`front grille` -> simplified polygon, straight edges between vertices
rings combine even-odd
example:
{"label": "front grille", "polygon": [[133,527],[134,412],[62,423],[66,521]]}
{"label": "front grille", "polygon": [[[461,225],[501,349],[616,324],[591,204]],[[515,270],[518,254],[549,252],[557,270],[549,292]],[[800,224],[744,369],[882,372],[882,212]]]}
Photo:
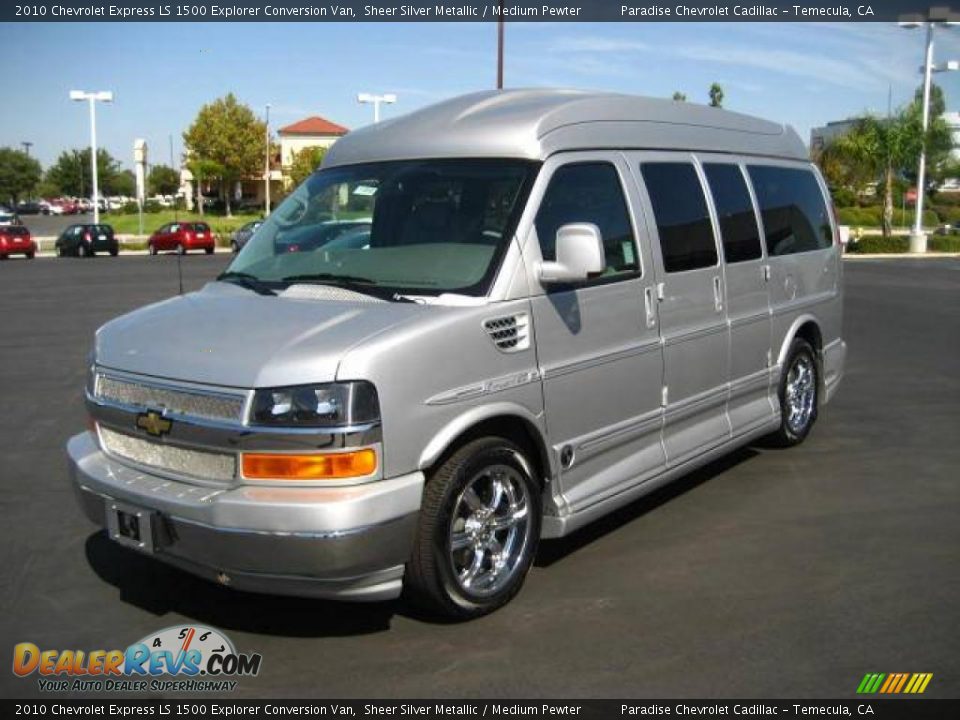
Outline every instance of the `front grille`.
{"label": "front grille", "polygon": [[529,321],[526,313],[519,313],[514,315],[489,319],[484,322],[484,327],[498,349],[505,352],[514,352],[524,350],[529,347]]}
{"label": "front grille", "polygon": [[158,443],[115,431],[104,426],[100,426],[99,431],[101,441],[106,452],[120,458],[163,471],[214,481],[227,482],[233,480],[236,474],[236,459],[234,455],[190,449]]}
{"label": "front grille", "polygon": [[135,408],[165,410],[178,414],[221,421],[242,422],[245,397],[237,395],[217,394],[183,388],[176,388],[152,385],[102,374],[98,374],[95,390],[95,395],[98,400],[117,403]]}

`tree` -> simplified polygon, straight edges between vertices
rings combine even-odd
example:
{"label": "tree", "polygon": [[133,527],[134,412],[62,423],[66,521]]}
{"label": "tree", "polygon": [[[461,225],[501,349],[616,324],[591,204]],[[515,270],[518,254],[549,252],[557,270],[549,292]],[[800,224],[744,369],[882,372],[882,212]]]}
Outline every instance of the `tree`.
{"label": "tree", "polygon": [[202,183],[222,178],[223,174],[223,168],[217,163],[213,161],[202,159],[196,159],[188,162],[187,166],[193,177],[195,190],[197,201],[197,209],[201,216],[204,214],[204,209],[202,189]]}
{"label": "tree", "polygon": [[109,184],[103,187],[102,191],[104,195],[114,196],[115,195],[129,197],[135,196],[136,192],[136,178],[132,170],[126,169],[118,172],[111,178]]}
{"label": "tree", "polygon": [[147,179],[147,191],[149,195],[172,195],[176,193],[180,186],[180,177],[178,172],[174,168],[161,164],[151,166]]}
{"label": "tree", "polygon": [[[940,117],[946,110],[946,103],[942,89],[937,84],[931,84],[930,101],[930,117]],[[922,85],[916,89],[913,102],[922,108],[923,89]]]}
{"label": "tree", "polygon": [[326,152],[326,148],[318,146],[304,148],[294,154],[289,169],[289,174],[294,186],[298,186],[312,174],[321,164]]}
{"label": "tree", "polygon": [[14,205],[21,199],[28,196],[40,180],[42,175],[42,170],[39,162],[22,151],[7,147],[0,148],[0,200],[9,201]]}
{"label": "tree", "polygon": [[238,103],[234,95],[230,94],[202,107],[193,123],[183,135],[188,156],[196,160],[216,163],[220,168],[221,192],[226,202],[227,215],[231,216],[230,189],[235,183],[244,177],[262,173],[262,168],[265,151],[265,125],[257,119],[249,106]]}
{"label": "tree", "polygon": [[672,96],[672,100],[680,102],[686,102],[687,98],[686,94],[679,91],[675,91]]}
{"label": "tree", "polygon": [[922,128],[916,117],[916,108],[908,107],[891,117],[883,118],[867,116],[858,120],[852,129],[834,141],[834,151],[848,162],[857,163],[876,178],[881,179],[884,190],[884,197],[882,221],[882,232],[885,237],[892,236],[893,188],[895,176],[916,165],[923,142]]}
{"label": "tree", "polygon": [[[45,179],[49,184],[58,188],[61,194],[79,197],[88,197],[92,192],[90,149],[85,148],[81,150],[74,149],[62,152],[53,165],[47,170]],[[104,148],[99,148],[97,152],[98,188],[101,194],[106,195],[111,194],[116,176],[120,171],[118,162]]]}
{"label": "tree", "polygon": [[711,107],[722,108],[722,104],[724,99],[724,92],[722,88],[718,83],[715,82],[711,84],[709,91],[709,97],[710,101],[709,104]]}

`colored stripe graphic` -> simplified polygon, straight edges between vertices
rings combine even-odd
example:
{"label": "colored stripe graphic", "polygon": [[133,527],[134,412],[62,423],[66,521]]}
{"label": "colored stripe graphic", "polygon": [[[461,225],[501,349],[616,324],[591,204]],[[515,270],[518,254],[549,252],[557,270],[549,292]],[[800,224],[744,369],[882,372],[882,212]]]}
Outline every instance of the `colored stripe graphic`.
{"label": "colored stripe graphic", "polygon": [[888,694],[923,694],[932,678],[932,673],[866,673],[856,689],[856,694],[871,694],[875,693]]}

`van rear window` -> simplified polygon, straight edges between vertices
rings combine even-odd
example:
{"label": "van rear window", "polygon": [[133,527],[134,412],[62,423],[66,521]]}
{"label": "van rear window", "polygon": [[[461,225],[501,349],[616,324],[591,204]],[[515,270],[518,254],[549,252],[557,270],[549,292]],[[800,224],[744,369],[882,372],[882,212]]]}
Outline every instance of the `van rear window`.
{"label": "van rear window", "polygon": [[749,167],[749,173],[761,212],[768,255],[777,256],[813,251],[830,247],[832,243],[832,230],[822,191],[812,171],[805,169],[758,165]]}
{"label": "van rear window", "polygon": [[725,163],[706,163],[703,167],[714,202],[719,224],[726,263],[736,263],[760,258],[762,254],[760,237],[753,205],[742,172],[737,165]]}
{"label": "van rear window", "polygon": [[692,164],[685,162],[649,162],[641,164],[641,170],[654,213],[664,265],[665,272],[678,272],[714,266],[718,263],[717,251],[706,203],[701,184]]}

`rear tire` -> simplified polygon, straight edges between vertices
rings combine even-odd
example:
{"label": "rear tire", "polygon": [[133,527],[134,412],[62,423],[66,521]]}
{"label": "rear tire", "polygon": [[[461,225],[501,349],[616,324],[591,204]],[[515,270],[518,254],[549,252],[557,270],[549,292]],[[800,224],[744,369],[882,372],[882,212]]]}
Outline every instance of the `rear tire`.
{"label": "rear tire", "polygon": [[92,250],[85,244],[82,243],[77,246],[77,256],[83,258],[91,257],[93,254]]}
{"label": "rear tire", "polygon": [[791,344],[780,380],[779,393],[781,412],[781,424],[779,429],[769,437],[772,443],[780,447],[788,447],[800,444],[806,438],[817,419],[819,396],[819,366],[815,349],[803,338],[795,338]]}
{"label": "rear tire", "polygon": [[239,252],[239,247],[236,241],[231,241],[231,251],[235,254]]}
{"label": "rear tire", "polygon": [[531,464],[516,445],[500,437],[485,437],[469,442],[449,457],[430,476],[425,487],[413,552],[404,576],[405,592],[414,603],[429,611],[451,619],[469,619],[489,613],[509,602],[520,590],[534,558],[539,540],[541,523],[540,489],[530,470]]}
{"label": "rear tire", "polygon": [[176,254],[181,255],[181,256],[186,254],[186,250],[184,246],[182,244],[178,243],[175,249]]}
{"label": "rear tire", "polygon": [[214,253],[214,248],[205,248],[205,253],[208,255],[210,255]]}
{"label": "rear tire", "polygon": [[111,248],[109,252],[109,253],[111,257],[115,257],[117,256],[119,252],[119,248]]}
{"label": "rear tire", "polygon": [[35,253],[33,252],[29,252],[26,254],[26,258],[30,260],[34,259],[35,255]]}
{"label": "rear tire", "polygon": [[149,255],[156,256],[158,253],[156,246],[152,243],[148,244],[148,251]]}

